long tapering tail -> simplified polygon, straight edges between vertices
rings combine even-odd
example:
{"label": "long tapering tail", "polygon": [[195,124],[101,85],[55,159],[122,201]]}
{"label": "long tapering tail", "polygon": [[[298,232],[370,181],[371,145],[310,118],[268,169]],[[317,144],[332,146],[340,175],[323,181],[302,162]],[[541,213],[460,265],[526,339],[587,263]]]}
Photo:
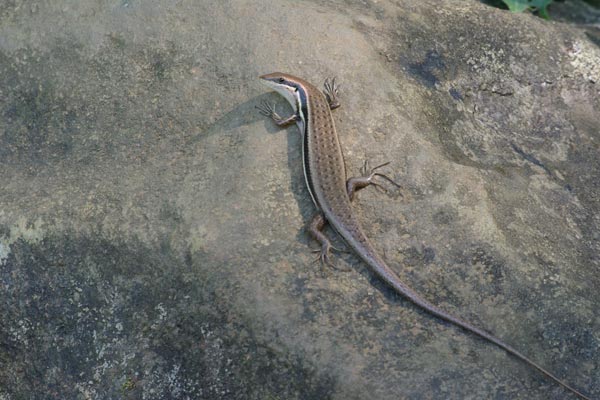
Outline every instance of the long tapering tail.
{"label": "long tapering tail", "polygon": [[429,313],[466,330],[492,343],[536,369],[544,375],[578,396],[582,399],[587,400],[592,400],[542,367],[515,349],[489,333],[469,323],[442,310],[423,298],[411,288],[401,281],[397,274],[381,259],[366,239],[356,240],[349,240],[344,237],[349,244],[354,248],[357,253],[371,268],[376,274],[400,294]]}

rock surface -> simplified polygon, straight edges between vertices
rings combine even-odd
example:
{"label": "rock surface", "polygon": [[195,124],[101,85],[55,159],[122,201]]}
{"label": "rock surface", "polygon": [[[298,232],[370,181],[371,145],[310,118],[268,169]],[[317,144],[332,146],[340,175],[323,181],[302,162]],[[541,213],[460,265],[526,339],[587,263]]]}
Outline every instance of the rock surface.
{"label": "rock surface", "polygon": [[344,273],[315,265],[304,229],[314,210],[303,182],[297,128],[280,131],[253,109],[262,100],[276,101],[279,110],[289,109],[282,99],[260,87],[256,75],[281,69],[317,83],[334,74],[342,84],[343,106],[334,113],[350,173],[358,172],[363,160],[391,161],[392,175],[404,186],[400,192],[362,191],[354,206],[369,236],[402,278],[434,303],[491,331],[590,396],[600,398],[600,157],[600,47],[585,32],[569,25],[491,8],[475,1],[438,0],[224,1],[67,0],[41,3],[11,0],[0,6],[0,400],[37,399],[570,399],[562,389],[496,348],[416,309],[382,284],[350,253],[335,258]]}

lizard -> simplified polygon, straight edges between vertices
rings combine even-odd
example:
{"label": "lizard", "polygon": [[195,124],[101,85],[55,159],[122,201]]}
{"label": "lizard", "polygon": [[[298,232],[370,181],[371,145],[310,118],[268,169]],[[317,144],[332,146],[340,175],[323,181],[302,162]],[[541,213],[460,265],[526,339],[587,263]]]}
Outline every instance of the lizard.
{"label": "lizard", "polygon": [[592,400],[514,348],[488,332],[441,309],[424,298],[401,280],[377,252],[363,231],[362,227],[352,210],[351,203],[357,191],[371,185],[380,185],[375,179],[382,178],[398,186],[392,179],[377,171],[387,163],[368,170],[366,163],[363,169],[364,175],[348,179],[340,141],[334,123],[331,111],[339,107],[338,86],[334,79],[326,79],[323,92],[305,80],[282,72],[274,72],[259,77],[261,82],[281,95],[290,103],[294,112],[288,117],[281,117],[275,110],[275,106],[265,101],[257,107],[261,114],[270,118],[279,126],[283,127],[296,123],[302,136],[302,155],[304,175],[309,194],[317,210],[308,227],[309,233],[320,245],[320,258],[322,262],[331,265],[330,252],[335,249],[323,231],[327,223],[337,232],[347,244],[372,270],[381,279],[390,286],[399,294],[427,312],[478,336],[499,347],[573,393],[582,399]]}

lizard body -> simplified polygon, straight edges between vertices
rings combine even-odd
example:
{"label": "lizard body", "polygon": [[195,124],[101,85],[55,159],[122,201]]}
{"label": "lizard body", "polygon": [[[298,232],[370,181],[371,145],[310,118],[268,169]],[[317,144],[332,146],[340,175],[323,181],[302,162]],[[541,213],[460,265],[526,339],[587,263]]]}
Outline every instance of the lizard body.
{"label": "lizard body", "polygon": [[442,310],[422,297],[403,282],[378,254],[364,233],[359,222],[352,211],[351,201],[356,191],[370,185],[379,185],[372,180],[377,176],[382,177],[393,183],[389,178],[373,169],[362,177],[347,179],[345,165],[341,147],[332,117],[331,110],[339,106],[335,81],[326,80],[324,93],[306,81],[288,74],[278,72],[261,76],[262,82],[282,95],[293,106],[294,114],[287,118],[281,118],[267,102],[260,107],[261,113],[272,118],[280,126],[296,123],[302,135],[302,143],[303,165],[307,188],[318,211],[310,224],[310,233],[321,245],[321,261],[329,263],[329,252],[333,247],[322,231],[327,222],[335,230],[362,260],[384,281],[398,293],[429,313],[464,329],[492,343],[541,372],[541,373],[583,399],[590,399],[509,345],[487,332]]}

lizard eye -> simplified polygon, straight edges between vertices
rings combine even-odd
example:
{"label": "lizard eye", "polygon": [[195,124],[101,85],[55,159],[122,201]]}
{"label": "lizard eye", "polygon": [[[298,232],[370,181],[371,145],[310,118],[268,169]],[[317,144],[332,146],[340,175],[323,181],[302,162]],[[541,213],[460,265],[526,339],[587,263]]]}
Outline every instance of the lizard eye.
{"label": "lizard eye", "polygon": [[282,83],[286,80],[282,77],[280,77],[278,80],[279,83]]}

